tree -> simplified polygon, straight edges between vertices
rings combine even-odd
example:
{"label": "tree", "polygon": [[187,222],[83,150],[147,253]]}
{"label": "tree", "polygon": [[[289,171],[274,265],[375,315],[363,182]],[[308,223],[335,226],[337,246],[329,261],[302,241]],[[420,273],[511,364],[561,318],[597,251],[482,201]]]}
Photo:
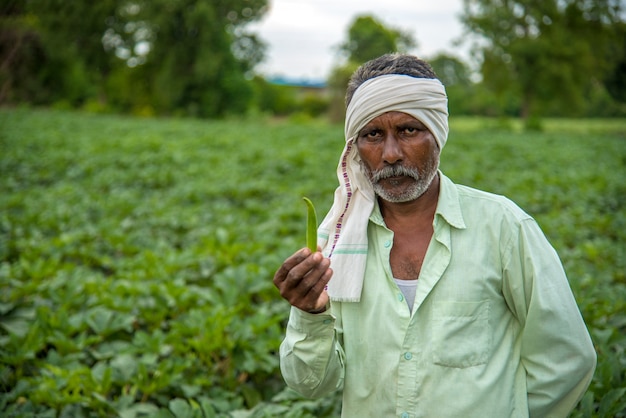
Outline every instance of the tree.
{"label": "tree", "polygon": [[340,49],[348,58],[348,60],[357,63],[363,63],[369,60],[390,52],[405,52],[415,46],[415,42],[410,34],[399,29],[387,27],[371,15],[362,15],[356,17],[350,26],[348,32],[348,38],[346,42],[340,45]]}
{"label": "tree", "polygon": [[610,45],[607,49],[608,57],[613,64],[613,68],[608,70],[604,80],[604,84],[609,94],[617,101],[626,104],[626,22],[620,22],[614,26],[614,38]]}
{"label": "tree", "polygon": [[621,0],[464,0],[463,22],[467,29],[482,38],[477,49],[482,56],[482,70],[483,82],[501,97],[507,97],[513,94],[519,96],[522,104],[520,112],[522,117],[538,116],[549,108],[556,109],[565,114],[576,114],[584,110],[585,100],[584,93],[591,83],[603,79],[616,66],[608,51],[616,48],[613,33],[615,26],[620,20]]}
{"label": "tree", "polygon": [[[246,76],[264,56],[264,46],[256,36],[246,31],[246,25],[264,14],[267,8],[267,0],[100,0],[94,3],[88,0],[32,0],[24,1],[9,0],[8,6],[2,6],[1,23],[12,22],[9,30],[0,30],[1,86],[0,97],[12,97],[18,100],[48,104],[62,99],[74,105],[96,98],[123,110],[149,105],[160,113],[183,113],[202,116],[214,116],[245,111],[253,92]],[[17,41],[28,42],[28,48],[21,48],[16,56],[11,45]],[[9,87],[20,94],[2,94]]]}
{"label": "tree", "polygon": [[439,54],[429,61],[431,66],[441,81],[446,87],[457,86],[467,86],[471,84],[470,71],[466,64],[456,57],[446,54]]}
{"label": "tree", "polygon": [[258,18],[265,12],[266,0],[219,0],[180,0],[175,2],[168,0],[156,0],[143,2],[135,20],[148,22],[151,33],[150,51],[146,58],[146,63],[139,68],[151,94],[151,101],[159,113],[167,113],[178,110],[188,114],[206,117],[219,116],[229,113],[245,112],[253,93],[251,86],[245,76],[262,56],[263,47],[256,38],[246,33],[242,28],[249,22]]}
{"label": "tree", "polygon": [[345,114],[345,94],[349,79],[353,72],[358,68],[358,64],[349,61],[341,65],[334,67],[327,81],[327,85],[329,90],[329,118],[331,122],[338,123],[344,120]]}
{"label": "tree", "polygon": [[31,79],[18,76],[20,74],[28,74],[34,71],[39,65],[38,57],[41,56],[41,48],[35,32],[24,20],[24,5],[16,0],[9,0],[0,6],[0,104],[10,102],[18,102],[23,100],[23,96],[29,95],[38,89],[30,89]]}
{"label": "tree", "polygon": [[398,52],[406,53],[417,44],[411,34],[398,29],[387,27],[371,15],[363,15],[355,17],[348,30],[348,39],[338,47],[346,58],[345,62],[339,64],[332,70],[328,80],[330,95],[329,112],[331,121],[337,122],[343,119],[345,112],[344,95],[350,75],[362,63],[387,53]]}
{"label": "tree", "polygon": [[4,94],[0,101],[26,101],[37,104],[44,104],[62,100],[72,103],[78,103],[94,92],[94,87],[110,69],[112,62],[103,49],[101,39],[107,24],[107,18],[115,14],[115,0],[104,0],[94,3],[83,1],[69,2],[58,0],[30,0],[28,1],[8,1],[2,8],[0,15],[3,27],[0,42]]}
{"label": "tree", "polygon": [[456,57],[446,54],[439,54],[428,61],[437,76],[445,86],[448,96],[448,106],[450,115],[469,114],[474,112],[472,100],[470,100],[474,95],[475,86],[471,79],[470,70],[466,64]]}

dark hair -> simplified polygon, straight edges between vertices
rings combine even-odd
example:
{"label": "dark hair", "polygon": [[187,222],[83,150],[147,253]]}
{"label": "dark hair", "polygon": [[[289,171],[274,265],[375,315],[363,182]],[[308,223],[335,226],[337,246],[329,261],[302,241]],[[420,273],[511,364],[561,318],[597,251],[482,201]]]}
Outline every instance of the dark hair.
{"label": "dark hair", "polygon": [[369,79],[384,75],[393,74],[406,75],[418,78],[438,79],[438,78],[429,64],[415,56],[406,54],[393,53],[391,54],[386,54],[362,64],[352,75],[348,83],[345,101],[347,106],[350,102],[355,92],[359,86]]}

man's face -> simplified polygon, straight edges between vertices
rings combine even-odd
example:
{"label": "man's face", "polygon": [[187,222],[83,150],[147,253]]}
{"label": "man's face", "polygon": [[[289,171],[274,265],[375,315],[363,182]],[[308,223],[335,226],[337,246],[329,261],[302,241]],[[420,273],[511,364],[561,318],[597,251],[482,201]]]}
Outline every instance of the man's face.
{"label": "man's face", "polygon": [[362,169],[373,185],[375,193],[385,200],[391,202],[406,202],[418,199],[428,188],[436,175],[439,163],[439,149],[433,135],[422,122],[405,113],[393,111],[385,113],[373,119],[358,133],[357,142],[357,147],[361,160]]}

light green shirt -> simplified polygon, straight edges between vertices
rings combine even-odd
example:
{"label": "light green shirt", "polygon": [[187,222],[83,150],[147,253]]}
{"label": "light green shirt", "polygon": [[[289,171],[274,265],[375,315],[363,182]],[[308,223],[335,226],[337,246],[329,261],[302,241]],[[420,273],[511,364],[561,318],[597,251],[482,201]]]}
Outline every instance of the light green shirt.
{"label": "light green shirt", "polygon": [[313,315],[292,307],[285,339],[280,350],[282,374],[288,385],[306,397],[318,397],[343,387],[343,417],[480,417],[566,417],[583,395],[592,377],[596,362],[596,354],[559,259],[534,220],[508,199],[455,184],[441,174],[439,200],[434,221],[434,231],[420,274],[412,313],[392,277],[389,260],[394,234],[386,227],[377,205],[373,212],[368,227],[369,244],[366,274],[360,303],[334,302],[326,313]]}

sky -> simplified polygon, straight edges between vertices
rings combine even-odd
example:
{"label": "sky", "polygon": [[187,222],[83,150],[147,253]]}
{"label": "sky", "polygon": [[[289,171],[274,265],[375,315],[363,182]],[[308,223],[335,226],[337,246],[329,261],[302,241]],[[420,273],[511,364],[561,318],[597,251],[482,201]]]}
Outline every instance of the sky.
{"label": "sky", "polygon": [[462,10],[462,0],[268,0],[270,7],[262,20],[249,26],[268,45],[265,61],[256,68],[260,73],[270,77],[277,76],[318,81],[326,79],[332,67],[339,63],[338,46],[347,39],[348,28],[357,15],[370,14],[387,27],[401,30],[411,33],[417,42],[417,48],[409,52],[427,59],[441,52],[446,52],[461,58],[465,61],[469,60],[468,45],[455,46],[455,40],[460,39],[463,34],[459,16]]}

